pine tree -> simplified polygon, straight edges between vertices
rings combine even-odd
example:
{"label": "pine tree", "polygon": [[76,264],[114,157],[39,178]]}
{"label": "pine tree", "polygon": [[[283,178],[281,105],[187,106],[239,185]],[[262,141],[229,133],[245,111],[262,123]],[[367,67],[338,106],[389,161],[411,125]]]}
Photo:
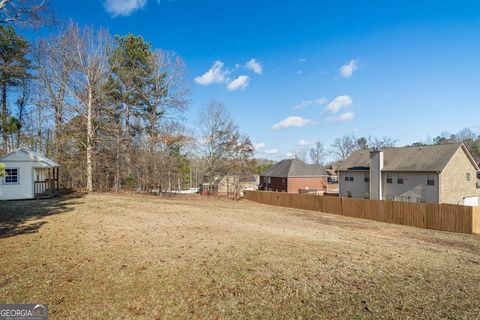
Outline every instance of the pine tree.
{"label": "pine tree", "polygon": [[2,101],[1,120],[3,136],[3,150],[5,153],[8,149],[8,139],[9,115],[7,103],[8,99],[7,95],[9,87],[20,85],[21,80],[30,77],[29,71],[31,63],[27,56],[29,49],[28,43],[22,36],[17,34],[11,26],[0,26],[0,84]]}

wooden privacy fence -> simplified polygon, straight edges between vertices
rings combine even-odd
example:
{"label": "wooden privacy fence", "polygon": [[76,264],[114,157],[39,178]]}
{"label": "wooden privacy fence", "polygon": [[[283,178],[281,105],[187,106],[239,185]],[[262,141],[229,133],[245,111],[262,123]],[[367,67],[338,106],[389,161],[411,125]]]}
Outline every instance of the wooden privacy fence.
{"label": "wooden privacy fence", "polygon": [[249,200],[265,204],[293,208],[309,210],[341,215],[378,221],[439,230],[472,234],[470,233],[480,234],[480,207],[473,207],[460,205],[444,204],[411,203],[394,201],[336,197],[322,196],[307,194],[300,194],[260,191],[245,191],[245,198]]}

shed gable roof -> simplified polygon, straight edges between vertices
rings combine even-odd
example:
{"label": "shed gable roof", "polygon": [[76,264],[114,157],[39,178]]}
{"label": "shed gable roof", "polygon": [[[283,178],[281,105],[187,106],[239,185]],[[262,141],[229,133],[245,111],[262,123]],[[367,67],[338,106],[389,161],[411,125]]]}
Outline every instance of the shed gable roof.
{"label": "shed gable roof", "polygon": [[20,148],[11,152],[0,158],[0,162],[6,162],[4,163],[15,162],[41,162],[49,167],[60,167],[60,165],[56,162],[32,150],[25,148]]}
{"label": "shed gable roof", "polygon": [[[464,151],[476,170],[480,170],[463,143],[454,143],[452,144],[446,144],[415,147],[389,148],[381,149],[384,153],[384,164],[383,171],[424,172],[441,172],[460,148]],[[370,150],[360,150],[355,152],[347,159],[342,163],[338,169],[339,171],[356,170],[369,170],[370,164]]]}
{"label": "shed gable roof", "polygon": [[278,177],[313,177],[326,176],[328,175],[323,166],[319,165],[310,164],[306,164],[302,161],[298,159],[285,159],[278,162],[274,165],[261,173],[261,176]]}

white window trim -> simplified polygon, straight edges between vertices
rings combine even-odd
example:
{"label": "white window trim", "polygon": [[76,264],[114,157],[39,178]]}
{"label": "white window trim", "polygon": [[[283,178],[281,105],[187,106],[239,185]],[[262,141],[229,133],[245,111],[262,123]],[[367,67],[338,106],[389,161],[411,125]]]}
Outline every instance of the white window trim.
{"label": "white window trim", "polygon": [[[2,184],[5,185],[19,185],[21,183],[21,179],[20,168],[18,167],[6,167],[5,170],[5,175],[2,180]],[[6,182],[6,171],[8,170],[12,170],[15,169],[17,170],[17,182]]]}

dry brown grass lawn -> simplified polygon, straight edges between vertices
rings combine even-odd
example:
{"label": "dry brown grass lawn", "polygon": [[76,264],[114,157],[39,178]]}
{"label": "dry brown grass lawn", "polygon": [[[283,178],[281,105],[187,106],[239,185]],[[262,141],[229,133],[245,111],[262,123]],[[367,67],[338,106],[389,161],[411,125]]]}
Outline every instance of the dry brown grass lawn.
{"label": "dry brown grass lawn", "polygon": [[319,213],[261,205],[246,201],[237,202],[219,199],[193,198],[185,200],[103,194],[49,200],[0,203],[0,303],[48,303],[52,319],[180,319],[184,318],[233,319],[320,319],[374,319],[437,318],[474,319],[480,316],[480,237],[406,227]]}

